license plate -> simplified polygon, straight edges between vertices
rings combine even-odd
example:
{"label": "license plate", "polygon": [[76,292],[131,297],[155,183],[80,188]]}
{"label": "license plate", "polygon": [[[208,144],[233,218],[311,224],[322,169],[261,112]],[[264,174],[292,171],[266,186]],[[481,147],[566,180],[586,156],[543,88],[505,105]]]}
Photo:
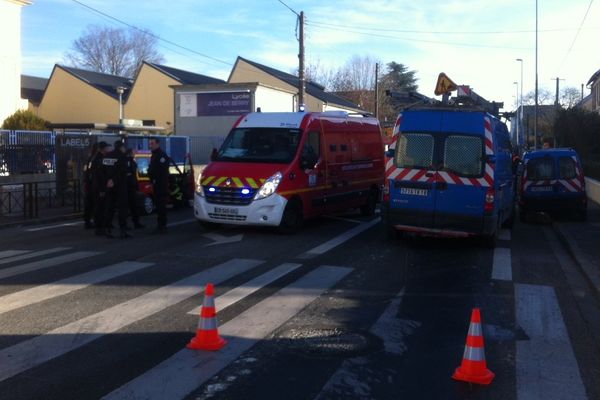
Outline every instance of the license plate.
{"label": "license plate", "polygon": [[531,189],[532,192],[549,192],[553,191],[553,186],[532,186]]}
{"label": "license plate", "polygon": [[235,208],[215,207],[214,210],[215,214],[232,215],[237,215],[239,214],[239,210],[236,208]]}
{"label": "license plate", "polygon": [[426,197],[428,196],[428,190],[426,189],[410,188],[406,188],[404,187],[400,189],[400,194],[403,195],[423,196]]}

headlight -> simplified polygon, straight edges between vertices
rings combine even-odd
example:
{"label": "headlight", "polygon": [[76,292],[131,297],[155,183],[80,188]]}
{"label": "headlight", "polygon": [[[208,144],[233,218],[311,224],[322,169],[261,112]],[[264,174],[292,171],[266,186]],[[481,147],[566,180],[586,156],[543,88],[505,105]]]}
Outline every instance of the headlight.
{"label": "headlight", "polygon": [[199,175],[196,181],[196,192],[199,196],[204,197],[204,191],[201,183],[202,181],[202,174],[199,174]]}
{"label": "headlight", "polygon": [[265,181],[264,183],[255,195],[254,200],[259,200],[267,197],[275,193],[282,179],[282,175],[279,171]]}

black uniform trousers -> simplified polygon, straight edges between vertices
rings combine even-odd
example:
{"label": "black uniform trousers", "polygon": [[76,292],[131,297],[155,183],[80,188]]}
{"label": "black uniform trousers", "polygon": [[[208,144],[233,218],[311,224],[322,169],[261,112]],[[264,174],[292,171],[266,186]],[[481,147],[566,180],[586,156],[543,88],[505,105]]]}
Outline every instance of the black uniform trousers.
{"label": "black uniform trousers", "polygon": [[107,192],[101,192],[97,189],[93,190],[94,206],[95,206],[94,213],[94,218],[95,226],[97,230],[101,230],[105,226],[105,222],[107,203]]}
{"label": "black uniform trousers", "polygon": [[117,211],[119,228],[123,231],[125,229],[127,224],[128,202],[127,190],[126,185],[122,184],[120,185],[116,185],[107,191],[107,206],[105,222],[104,226],[108,229],[111,225],[116,210]]}

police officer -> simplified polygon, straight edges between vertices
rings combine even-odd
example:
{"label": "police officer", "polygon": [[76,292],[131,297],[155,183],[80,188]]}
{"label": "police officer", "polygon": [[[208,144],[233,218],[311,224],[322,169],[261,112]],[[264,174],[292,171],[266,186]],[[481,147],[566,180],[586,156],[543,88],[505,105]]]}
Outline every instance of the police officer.
{"label": "police officer", "polygon": [[128,206],[127,191],[127,159],[125,155],[126,149],[122,140],[117,140],[114,145],[114,150],[104,158],[103,163],[106,172],[107,182],[107,207],[105,221],[104,219],[105,234],[107,238],[114,238],[111,227],[115,211],[116,209],[118,214],[119,234],[119,238],[128,238],[132,236],[126,232]]}
{"label": "police officer", "polygon": [[157,138],[149,138],[149,146],[152,151],[148,172],[151,183],[152,181],[157,213],[157,227],[154,233],[163,234],[167,232],[167,213],[166,206],[169,190],[168,191],[169,165],[170,157],[161,149],[159,139]]}
{"label": "police officer", "polygon": [[144,225],[140,223],[137,200],[138,182],[137,178],[138,166],[133,153],[133,149],[127,149],[126,155],[127,159],[127,176],[126,180],[127,186],[127,193],[129,212],[135,229],[143,229]]}
{"label": "police officer", "polygon": [[91,163],[92,191],[95,209],[94,211],[95,233],[100,236],[105,234],[104,227],[104,223],[106,211],[106,202],[107,180],[106,171],[104,165],[104,159],[112,149],[108,143],[102,141],[98,143],[98,151]]}
{"label": "police officer", "polygon": [[94,193],[92,188],[93,186],[92,163],[98,154],[98,146],[96,142],[91,147],[89,156],[84,167],[83,176],[84,214],[83,216],[85,229],[94,229],[94,224],[92,222],[94,211]]}

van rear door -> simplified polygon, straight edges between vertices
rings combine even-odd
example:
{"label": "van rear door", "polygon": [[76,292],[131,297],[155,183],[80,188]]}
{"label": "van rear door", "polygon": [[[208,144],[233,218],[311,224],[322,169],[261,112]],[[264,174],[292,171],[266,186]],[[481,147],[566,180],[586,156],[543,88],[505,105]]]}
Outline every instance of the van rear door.
{"label": "van rear door", "polygon": [[440,229],[473,232],[480,232],[483,226],[483,219],[486,190],[494,182],[486,176],[484,157],[484,145],[483,136],[477,135],[456,133],[444,134],[441,149],[441,161],[437,179],[437,195],[436,212],[434,224],[436,228]]}
{"label": "van rear door", "polygon": [[434,224],[434,216],[436,204],[435,182],[435,135],[429,132],[404,132],[399,135],[396,144],[395,153],[393,161],[394,167],[387,170],[386,180],[389,180],[390,206],[398,216],[401,224],[419,227],[432,228]]}

